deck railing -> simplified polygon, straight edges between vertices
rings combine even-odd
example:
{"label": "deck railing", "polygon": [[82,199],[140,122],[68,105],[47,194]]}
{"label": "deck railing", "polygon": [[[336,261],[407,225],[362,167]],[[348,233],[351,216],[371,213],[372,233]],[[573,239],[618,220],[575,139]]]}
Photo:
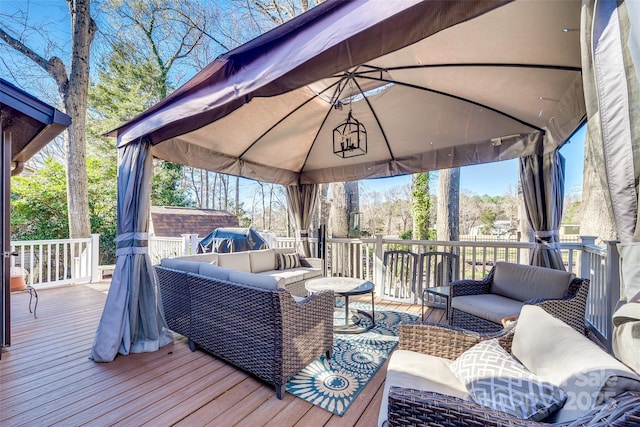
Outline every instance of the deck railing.
{"label": "deck railing", "polygon": [[180,237],[159,237],[151,235],[149,239],[149,252],[153,264],[158,264],[162,258],[171,258],[179,256],[190,255],[197,252],[198,244],[199,240],[197,235],[185,234]]}
{"label": "deck railing", "polygon": [[[451,252],[457,254],[460,258],[458,275],[459,279],[472,279],[477,280],[485,277],[496,262],[501,261],[524,264],[528,264],[531,251],[534,247],[534,243],[501,241],[485,242],[463,241],[418,241],[379,237],[372,239],[327,239],[326,274],[330,276],[355,277],[371,281],[376,285],[377,295],[383,295],[383,255],[385,251],[403,249],[418,254],[429,252]],[[615,242],[610,242],[606,248],[595,246],[595,237],[583,236],[581,242],[560,242],[560,248],[566,270],[578,276],[590,279],[590,290],[587,306],[586,318],[593,332],[605,343],[610,345],[612,329],[611,320],[615,305],[619,298],[619,284],[618,257]],[[421,293],[416,291],[411,302],[418,302]],[[415,284],[422,283],[418,277]]]}
{"label": "deck railing", "polygon": [[[534,243],[503,240],[486,242],[472,241],[417,241],[377,236],[376,238],[356,239],[326,239],[326,274],[330,276],[354,277],[372,281],[377,287],[377,294],[382,296],[383,276],[383,255],[386,250],[403,249],[419,254],[427,252],[453,252],[460,257],[458,277],[462,279],[480,279],[486,276],[495,263],[499,261],[527,264]],[[27,284],[39,288],[43,288],[74,283],[84,283],[101,280],[100,273],[102,267],[98,266],[99,238],[97,234],[87,239],[73,239],[12,242],[12,250],[17,256],[11,257],[12,275],[22,274]],[[612,328],[611,319],[614,308],[619,298],[619,257],[614,242],[609,242],[605,248],[595,246],[595,237],[583,237],[581,242],[561,242],[560,247],[566,269],[580,277],[589,278],[591,282],[586,317],[594,332],[605,342],[610,343]],[[184,235],[178,238],[149,237],[150,255],[153,263],[158,263],[161,258],[180,256],[197,252],[197,235]],[[271,238],[271,247],[295,247],[295,238]],[[311,252],[317,254],[318,240],[310,238]]]}
{"label": "deck railing", "polygon": [[44,288],[74,283],[86,283],[92,281],[97,274],[98,258],[99,236],[95,233],[91,238],[50,240],[16,241],[11,242],[12,251],[14,255],[11,259],[11,276],[22,275],[27,285]]}
{"label": "deck railing", "polygon": [[[327,264],[328,274],[334,276],[350,276],[378,282],[378,277],[375,267],[378,259],[381,264],[384,251],[403,249],[418,254],[429,252],[451,252],[457,254],[460,259],[458,277],[462,279],[480,279],[486,276],[496,262],[501,261],[524,264],[528,264],[531,251],[534,247],[534,243],[501,241],[487,242],[461,241],[418,241],[379,237],[375,239],[327,239]],[[582,258],[580,254],[583,248],[583,243],[561,243],[560,246],[566,270],[576,274],[582,273],[581,266]]]}

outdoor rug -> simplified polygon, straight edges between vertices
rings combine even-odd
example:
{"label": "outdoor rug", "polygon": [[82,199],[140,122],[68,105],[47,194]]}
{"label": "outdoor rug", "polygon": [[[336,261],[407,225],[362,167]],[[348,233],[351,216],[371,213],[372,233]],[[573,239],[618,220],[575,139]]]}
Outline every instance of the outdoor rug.
{"label": "outdoor rug", "polygon": [[[399,325],[401,322],[416,321],[419,316],[403,312],[376,307],[375,312],[376,325],[370,331],[360,334],[334,334],[333,355],[331,359],[321,356],[301,371],[286,384],[286,391],[339,416],[343,415],[350,405],[383,364],[398,342]],[[353,302],[349,307],[370,312],[371,308],[369,304]],[[334,314],[336,322],[344,322],[344,311],[337,306]],[[371,323],[368,318],[361,316],[363,326]]]}

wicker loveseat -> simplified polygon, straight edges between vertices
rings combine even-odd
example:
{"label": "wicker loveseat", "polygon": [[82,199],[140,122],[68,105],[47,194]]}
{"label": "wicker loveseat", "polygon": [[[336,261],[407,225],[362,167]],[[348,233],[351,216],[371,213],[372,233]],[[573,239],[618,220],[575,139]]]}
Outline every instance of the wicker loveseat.
{"label": "wicker loveseat", "polygon": [[484,333],[499,332],[502,328],[501,320],[508,317],[517,317],[525,304],[538,305],[554,316],[564,321],[581,333],[585,333],[585,312],[589,283],[588,279],[577,278],[569,272],[534,266],[501,262],[497,262],[484,280],[460,280],[451,283],[449,303],[451,316],[450,324],[465,329]]}
{"label": "wicker loveseat", "polygon": [[[640,376],[608,354],[587,338],[539,307],[528,305],[523,308],[519,321],[515,325],[496,334],[477,334],[449,326],[426,324],[401,324],[399,345],[389,361],[379,420],[379,426],[503,426],[640,426]],[[463,369],[472,371],[476,362],[481,377],[493,387],[495,378],[508,377],[508,372],[492,370],[492,363],[500,366],[492,354],[483,360],[479,357],[470,362],[465,356],[493,338],[519,362],[539,379],[562,389],[566,397],[551,414],[545,413],[544,418],[538,421],[526,419],[476,403],[477,397],[470,388],[474,383],[462,382],[454,367],[456,358],[464,360]],[[515,381],[513,387],[503,388],[509,394],[519,387]],[[529,394],[536,389],[522,388]],[[504,401],[498,397],[493,401]],[[498,389],[505,384],[497,384]]]}
{"label": "wicker loveseat", "polygon": [[188,271],[159,265],[155,267],[159,282],[160,296],[169,328],[173,331],[187,337],[192,351],[200,348],[242,369],[275,386],[277,397],[282,398],[286,382],[316,358],[325,353],[330,357],[333,344],[333,323],[334,297],[332,292],[323,292],[295,300],[290,292],[277,286],[277,279],[240,271],[230,279],[228,270],[202,262],[186,264],[190,268],[199,263],[199,272]]}

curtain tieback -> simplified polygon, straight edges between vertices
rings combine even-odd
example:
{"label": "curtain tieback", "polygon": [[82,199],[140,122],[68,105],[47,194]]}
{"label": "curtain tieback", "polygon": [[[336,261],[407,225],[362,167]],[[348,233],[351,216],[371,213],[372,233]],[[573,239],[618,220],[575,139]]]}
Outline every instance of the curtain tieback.
{"label": "curtain tieback", "polygon": [[308,240],[308,232],[305,230],[296,230],[297,237],[301,239],[299,240]]}
{"label": "curtain tieback", "polygon": [[116,237],[116,256],[136,254],[148,254],[148,240],[149,236],[148,233],[138,232],[131,232],[127,233],[122,233]]}
{"label": "curtain tieback", "polygon": [[536,244],[540,247],[551,249],[559,249],[559,237],[558,230],[542,230],[540,231],[535,231],[534,234]]}

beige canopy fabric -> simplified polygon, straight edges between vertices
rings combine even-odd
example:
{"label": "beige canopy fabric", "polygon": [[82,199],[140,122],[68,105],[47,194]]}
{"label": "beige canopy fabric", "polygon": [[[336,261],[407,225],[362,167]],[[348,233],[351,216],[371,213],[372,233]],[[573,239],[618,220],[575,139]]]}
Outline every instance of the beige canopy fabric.
{"label": "beige canopy fabric", "polygon": [[[166,160],[214,171],[288,185],[335,182],[412,173],[515,158],[554,150],[585,120],[580,53],[580,1],[571,0],[558,2],[516,1],[357,0],[348,2],[328,0],[282,26],[217,59],[177,91],[151,109],[112,132],[123,146],[143,135],[151,137],[153,155]],[[349,110],[367,131],[367,154],[343,159],[333,153],[333,129],[346,119]],[[536,143],[544,133],[544,145]]]}

